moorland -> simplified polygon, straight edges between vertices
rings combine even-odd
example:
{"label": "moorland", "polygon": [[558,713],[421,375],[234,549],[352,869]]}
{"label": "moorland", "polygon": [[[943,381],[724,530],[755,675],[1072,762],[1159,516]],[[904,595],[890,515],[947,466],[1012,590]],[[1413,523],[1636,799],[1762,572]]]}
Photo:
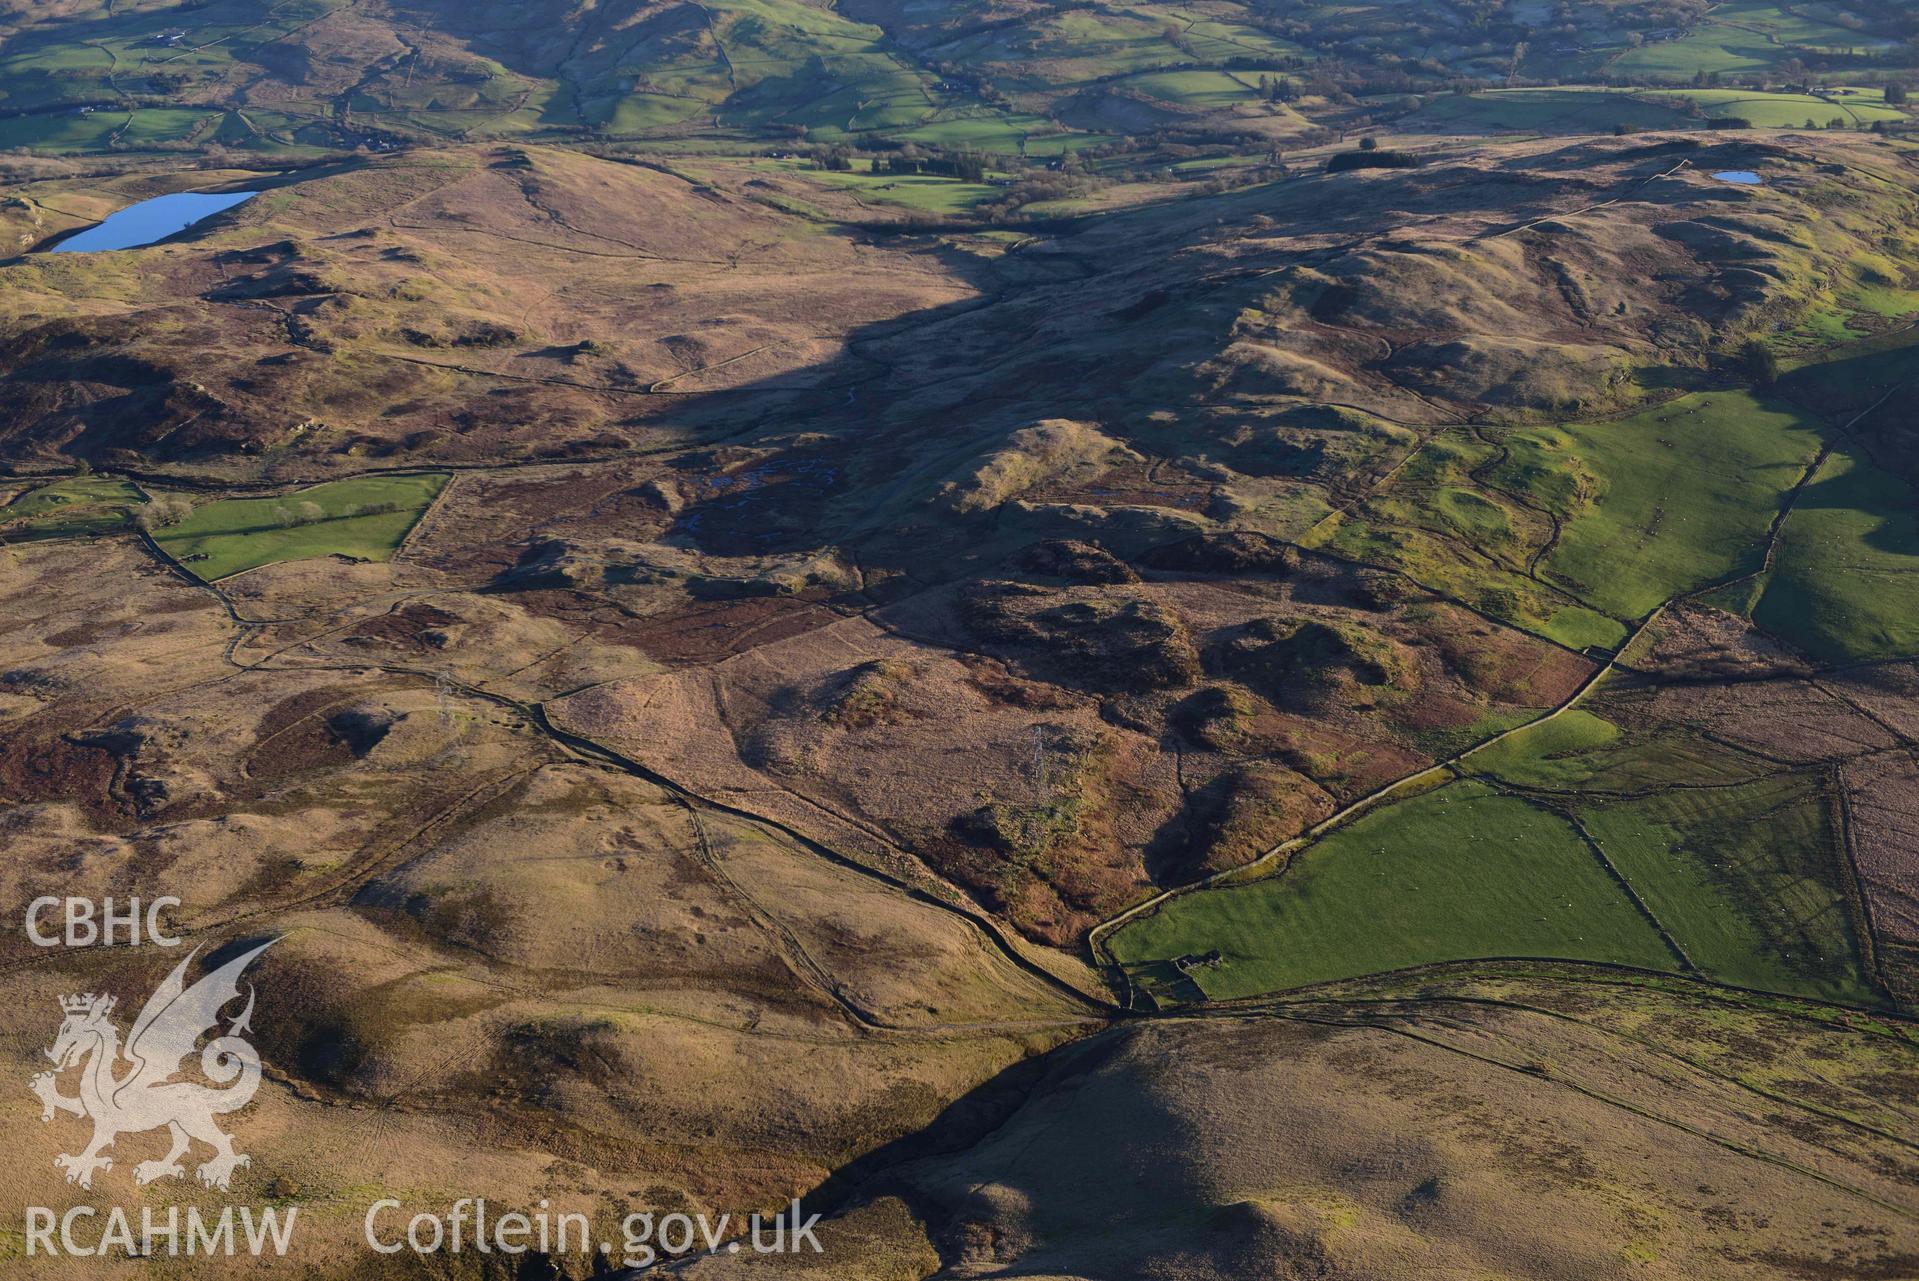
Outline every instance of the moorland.
{"label": "moorland", "polygon": [[[687,1275],[986,1276],[1899,1277],[1919,1261],[1919,874],[1918,145],[1904,95],[1919,78],[1915,17],[1899,3],[1306,4],[485,3],[0,3],[0,872],[10,904],[48,893],[181,898],[169,926],[217,959],[265,937],[255,1034],[267,1067],[235,1192],[303,1210],[314,1275],[492,1276],[487,1259],[371,1257],[357,1239],[370,1200],[576,1204],[592,1214],[817,1208],[827,1259],[687,1258]],[[177,959],[141,949],[42,950],[4,937],[6,1065],[27,1081],[63,992],[149,990]],[[172,1203],[122,1167],[70,1188],[51,1161],[71,1141],[24,1088],[0,1092],[11,1204]],[[118,209],[182,190],[258,193],[147,248],[48,253]],[[552,1258],[571,1277],[618,1261]]]}

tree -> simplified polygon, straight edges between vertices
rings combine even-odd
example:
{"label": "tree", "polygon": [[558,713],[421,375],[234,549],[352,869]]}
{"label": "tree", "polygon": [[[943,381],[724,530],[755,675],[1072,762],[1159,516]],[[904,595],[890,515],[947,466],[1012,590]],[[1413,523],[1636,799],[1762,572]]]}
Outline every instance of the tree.
{"label": "tree", "polygon": [[1763,386],[1776,382],[1781,372],[1778,356],[1769,345],[1762,340],[1756,338],[1748,341],[1740,351],[1740,364],[1744,372],[1755,384]]}
{"label": "tree", "polygon": [[140,508],[135,520],[141,529],[149,531],[183,521],[191,512],[194,506],[191,498],[181,495],[159,495]]}
{"label": "tree", "polygon": [[1884,99],[1887,104],[1896,106],[1906,104],[1908,100],[1908,87],[1902,83],[1890,83],[1885,86]]}
{"label": "tree", "polygon": [[1367,136],[1361,139],[1359,143],[1360,148],[1365,151],[1373,151],[1377,149],[1378,145],[1377,137]]}

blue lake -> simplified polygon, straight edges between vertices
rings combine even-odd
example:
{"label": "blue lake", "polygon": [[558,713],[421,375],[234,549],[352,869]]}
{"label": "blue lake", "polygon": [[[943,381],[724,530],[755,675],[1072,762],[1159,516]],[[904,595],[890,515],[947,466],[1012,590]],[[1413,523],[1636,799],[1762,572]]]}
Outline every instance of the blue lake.
{"label": "blue lake", "polygon": [[52,252],[83,252],[126,249],[148,245],[171,236],[208,217],[250,199],[255,192],[202,193],[184,192],[160,196],[136,203],[111,215],[100,223],[63,240],[52,248]]}
{"label": "blue lake", "polygon": [[1758,173],[1751,171],[1730,170],[1717,172],[1711,175],[1716,180],[1743,185],[1759,185],[1764,181]]}

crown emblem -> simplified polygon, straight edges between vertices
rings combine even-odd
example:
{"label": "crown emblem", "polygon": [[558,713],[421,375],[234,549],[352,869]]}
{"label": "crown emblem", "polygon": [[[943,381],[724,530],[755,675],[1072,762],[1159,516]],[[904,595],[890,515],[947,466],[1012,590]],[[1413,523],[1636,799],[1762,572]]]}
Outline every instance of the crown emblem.
{"label": "crown emblem", "polygon": [[[146,1001],[122,1044],[122,1031],[109,1020],[118,998],[106,993],[66,994],[56,998],[65,1017],[53,1045],[42,1052],[53,1067],[34,1076],[29,1087],[41,1103],[41,1121],[49,1122],[62,1113],[91,1119],[95,1131],[86,1148],[57,1156],[53,1164],[78,1188],[91,1190],[96,1173],[112,1169],[115,1158],[105,1154],[119,1135],[168,1128],[173,1144],[164,1157],[139,1163],[133,1171],[136,1186],[187,1174],[182,1160],[195,1141],[213,1148],[213,1156],[194,1170],[205,1187],[229,1190],[234,1172],[250,1163],[214,1121],[248,1105],[261,1083],[262,1065],[258,1052],[245,1038],[254,1006],[254,992],[239,985],[244,969],[275,940],[271,939],[237,955],[188,986],[184,978],[199,949],[180,961]],[[78,1096],[61,1093],[59,1078],[72,1071],[83,1074]],[[175,1079],[196,1058],[202,1080]],[[246,1007],[236,1016],[222,1012],[245,995]],[[123,1058],[134,1067],[122,1073],[117,1066]]]}

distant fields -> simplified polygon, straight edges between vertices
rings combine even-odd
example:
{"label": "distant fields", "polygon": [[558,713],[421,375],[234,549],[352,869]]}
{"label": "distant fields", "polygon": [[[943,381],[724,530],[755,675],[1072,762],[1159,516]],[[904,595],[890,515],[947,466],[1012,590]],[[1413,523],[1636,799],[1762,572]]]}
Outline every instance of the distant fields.
{"label": "distant fields", "polygon": [[901,206],[926,212],[953,214],[965,212],[1002,194],[998,188],[935,175],[850,172],[837,172],[806,167],[803,172],[807,181],[848,191],[861,200]]}
{"label": "distant fields", "polygon": [[221,500],[198,506],[184,520],[155,529],[154,537],[162,548],[204,580],[212,581],[267,564],[336,555],[368,560],[387,560],[450,478],[444,472],[361,478],[330,483],[276,497]]}
{"label": "distant fields", "polygon": [[1680,99],[1697,102],[1710,119],[1737,118],[1759,128],[1790,128],[1802,126],[1810,119],[1823,128],[1835,117],[1851,125],[1869,125],[1876,121],[1903,120],[1907,116],[1897,108],[1885,104],[1882,90],[1834,90],[1826,97],[1805,94],[1763,93],[1751,90],[1723,89],[1678,89],[1670,92]]}
{"label": "distant fields", "polygon": [[[1861,58],[1899,52],[1897,25],[1876,12],[1848,17],[1835,5],[1739,0],[1713,5],[1688,29],[1649,7],[1593,2],[1555,15],[1508,6],[1537,32],[1521,45],[1472,33],[1429,5],[1293,5],[1280,28],[1270,7],[1251,0],[1213,0],[1199,8],[1151,0],[1093,6],[1019,8],[875,0],[853,9],[798,0],[709,0],[658,24],[620,25],[589,40],[558,37],[580,15],[556,0],[476,0],[406,19],[426,23],[435,55],[407,54],[399,18],[342,0],[196,0],[191,6],[70,0],[11,34],[0,59],[0,145],[61,154],[219,146],[293,154],[413,140],[600,138],[682,145],[900,140],[1036,157],[1212,118],[1218,146],[1229,147],[1240,123],[1281,134],[1341,122],[1324,94],[1286,104],[1258,102],[1262,74],[1309,81],[1314,62],[1381,59],[1415,70],[1413,88],[1381,99],[1425,101],[1402,125],[1411,132],[1570,132],[1678,128],[1734,116],[1766,127],[1840,118],[1853,128],[1901,117],[1871,90],[1820,98],[1693,83],[1700,74],[1772,76],[1795,57],[1814,63],[1813,78],[1832,84]],[[1702,114],[1659,94],[1584,85],[1604,77],[1648,78],[1700,103]],[[1455,77],[1491,84],[1516,73],[1546,87],[1453,94]],[[325,77],[291,71],[308,59],[338,66]],[[341,24],[360,34],[335,48]]]}
{"label": "distant fields", "polygon": [[1413,114],[1396,121],[1396,128],[1411,132],[1605,133],[1623,125],[1639,131],[1709,127],[1726,120],[1738,120],[1757,128],[1798,128],[1810,120],[1823,129],[1836,119],[1851,128],[1910,118],[1901,109],[1887,104],[1881,89],[1836,87],[1819,94],[1779,93],[1753,89],[1674,87],[1668,89],[1638,90],[1597,87],[1495,89],[1466,94],[1433,95]]}
{"label": "distant fields", "polygon": [[1686,80],[1701,72],[1725,74],[1766,70],[1792,57],[1795,46],[1822,52],[1874,51],[1888,43],[1807,14],[1814,6],[1797,6],[1763,0],[1733,0],[1712,7],[1705,19],[1676,39],[1652,39],[1615,57],[1608,69],[1618,74]]}
{"label": "distant fields", "polygon": [[1628,92],[1596,88],[1498,90],[1433,96],[1419,111],[1397,123],[1400,129],[1417,132],[1605,132],[1621,124],[1640,129],[1684,128],[1689,123],[1684,114],[1672,107],[1639,99]]}

